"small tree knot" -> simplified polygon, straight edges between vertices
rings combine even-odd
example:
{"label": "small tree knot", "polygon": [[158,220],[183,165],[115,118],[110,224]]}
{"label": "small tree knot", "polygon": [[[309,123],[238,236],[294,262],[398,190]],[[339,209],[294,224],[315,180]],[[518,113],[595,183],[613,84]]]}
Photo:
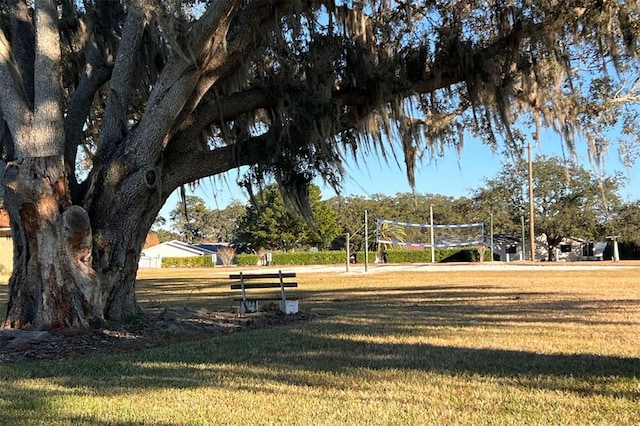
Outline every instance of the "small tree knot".
{"label": "small tree knot", "polygon": [[16,189],[18,178],[20,173],[19,166],[16,162],[10,162],[5,169],[3,177],[3,183],[8,187],[14,190]]}
{"label": "small tree knot", "polygon": [[88,213],[81,207],[73,205],[66,209],[63,213],[63,219],[65,227],[70,230],[74,232],[86,232],[90,227],[90,221]]}
{"label": "small tree knot", "polygon": [[152,189],[157,187],[160,173],[157,167],[153,166],[147,166],[142,172],[144,182],[147,187]]}

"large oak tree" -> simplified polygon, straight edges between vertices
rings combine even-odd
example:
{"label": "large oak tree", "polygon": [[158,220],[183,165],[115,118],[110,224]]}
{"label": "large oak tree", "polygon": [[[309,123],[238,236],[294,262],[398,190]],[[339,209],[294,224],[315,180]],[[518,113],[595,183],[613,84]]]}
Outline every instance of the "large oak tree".
{"label": "large oak tree", "polygon": [[5,204],[10,214],[15,247],[5,326],[26,328],[85,327],[107,320],[120,322],[139,312],[134,289],[137,263],[145,237],[167,196],[184,184],[249,165],[246,186],[274,179],[292,200],[304,200],[309,182],[317,175],[339,187],[343,158],[372,152],[405,165],[410,183],[416,161],[446,145],[460,146],[465,130],[481,136],[489,143],[518,144],[511,126],[518,117],[560,131],[570,144],[577,126],[592,123],[584,117],[603,117],[602,110],[586,109],[580,102],[597,76],[605,79],[599,106],[606,106],[610,95],[634,92],[635,86],[614,83],[637,67],[638,1],[606,0],[433,1],[429,0],[189,0],[8,0],[0,3],[0,135],[4,168]]}
{"label": "large oak tree", "polygon": [[[558,157],[539,156],[532,163],[533,204],[536,235],[544,235],[548,250],[548,260],[556,260],[556,252],[565,238],[581,238],[586,240],[603,239],[620,226],[612,222],[611,213],[620,210],[621,202],[618,190],[622,180],[621,176],[599,176],[570,160],[566,161]],[[475,192],[474,200],[478,213],[485,217],[493,215],[494,229],[499,233],[507,233],[518,234],[521,230],[521,220],[528,216],[529,203],[528,196],[528,165],[523,161],[516,164],[504,164],[496,177],[485,180],[483,187]]]}

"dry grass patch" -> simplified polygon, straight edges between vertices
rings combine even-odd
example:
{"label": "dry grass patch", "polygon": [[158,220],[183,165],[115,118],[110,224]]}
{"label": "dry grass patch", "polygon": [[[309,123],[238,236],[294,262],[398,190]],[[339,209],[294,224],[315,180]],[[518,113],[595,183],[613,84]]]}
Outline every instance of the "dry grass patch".
{"label": "dry grass patch", "polygon": [[[299,273],[297,294],[303,297],[301,307],[319,315],[314,321],[141,351],[124,355],[0,367],[4,387],[0,391],[0,424],[134,424],[327,425],[520,424],[537,425],[560,424],[636,424],[640,418],[640,286],[637,281],[639,269],[578,270],[572,267],[558,271],[541,268],[534,271],[436,271],[359,274],[331,273]],[[138,290],[141,304],[148,309],[188,307],[230,311],[236,309],[227,283],[228,270],[208,270],[141,272]]]}

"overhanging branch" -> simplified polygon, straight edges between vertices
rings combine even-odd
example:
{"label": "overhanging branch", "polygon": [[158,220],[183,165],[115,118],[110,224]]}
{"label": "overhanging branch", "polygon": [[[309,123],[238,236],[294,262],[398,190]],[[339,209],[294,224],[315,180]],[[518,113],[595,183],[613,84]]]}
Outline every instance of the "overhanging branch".
{"label": "overhanging branch", "polygon": [[182,185],[207,177],[221,174],[245,166],[251,166],[273,155],[277,141],[275,132],[268,132],[262,135],[245,139],[234,144],[206,151],[175,152],[166,156],[164,160],[163,179],[163,192],[169,194]]}

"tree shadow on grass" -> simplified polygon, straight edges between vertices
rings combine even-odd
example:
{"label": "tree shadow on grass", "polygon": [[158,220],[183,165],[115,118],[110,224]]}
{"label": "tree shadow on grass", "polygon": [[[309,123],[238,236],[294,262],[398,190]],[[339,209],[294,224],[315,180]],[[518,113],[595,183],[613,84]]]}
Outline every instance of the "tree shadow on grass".
{"label": "tree shadow on grass", "polygon": [[[48,399],[61,397],[59,391],[24,388],[19,381],[26,378],[46,378],[77,394],[112,396],[139,390],[207,387],[240,389],[269,382],[343,390],[345,375],[358,376],[362,370],[402,371],[401,375],[424,373],[465,377],[474,376],[489,377],[508,386],[572,393],[589,398],[596,397],[616,398],[632,401],[640,400],[640,389],[637,384],[640,373],[640,358],[585,354],[546,354],[518,350],[449,346],[421,343],[400,343],[383,337],[411,334],[416,324],[422,327],[446,327],[511,326],[515,323],[554,323],[571,322],[586,326],[610,322],[588,318],[609,305],[613,309],[638,307],[639,300],[566,300],[548,293],[495,291],[490,286],[425,286],[412,288],[385,289],[385,294],[362,291],[355,298],[343,298],[334,291],[309,293],[307,297],[315,297],[314,309],[335,314],[309,323],[275,327],[141,351],[112,357],[93,357],[49,363],[36,363],[0,368],[0,376],[6,384],[0,390],[0,400],[4,401],[6,414],[0,420],[19,425],[22,413],[36,413],[47,410]],[[632,326],[634,322],[620,322]]]}
{"label": "tree shadow on grass", "polygon": [[[435,372],[441,374],[469,374],[494,376],[504,378],[568,377],[592,380],[619,378],[638,378],[640,373],[640,358],[633,358],[584,354],[543,354],[526,351],[442,346],[419,343],[379,343],[378,339],[364,340],[348,337],[352,334],[367,335],[368,326],[352,327],[350,331],[334,325],[334,333],[328,333],[325,327],[318,334],[316,327],[297,324],[257,330],[193,342],[184,343],[105,358],[95,357],[52,363],[34,363],[17,366],[18,376],[64,378],[68,385],[96,387],[106,390],[113,386],[118,388],[173,387],[199,386],[225,371],[220,365],[244,365],[257,367],[251,370],[252,378],[255,370],[285,369],[339,373],[361,368]],[[290,383],[289,373],[282,373],[282,379]],[[633,395],[640,396],[640,389]]]}
{"label": "tree shadow on grass", "polygon": [[45,413],[50,408],[49,399],[63,396],[60,390],[42,390],[37,387],[23,387],[20,380],[45,378],[56,383],[56,388],[68,389],[75,395],[84,393],[92,397],[119,395],[149,389],[221,388],[239,390],[245,387],[250,390],[274,382],[290,385],[344,390],[344,377],[352,375],[355,382],[363,370],[401,371],[404,377],[421,372],[462,377],[490,377],[509,386],[575,393],[585,397],[604,397],[638,401],[640,389],[631,387],[628,382],[637,382],[640,366],[640,359],[582,354],[543,354],[525,351],[439,346],[430,344],[384,343],[352,339],[337,326],[331,334],[312,325],[304,326],[299,324],[258,330],[205,340],[152,349],[114,357],[96,357],[52,363],[36,363],[21,366],[7,376],[3,373],[5,385],[0,390],[0,400],[4,401],[4,414],[0,418],[12,424],[21,424],[18,417],[26,413]]}
{"label": "tree shadow on grass", "polygon": [[394,318],[409,321],[416,319],[421,324],[429,326],[443,326],[459,324],[494,325],[519,323],[526,324],[551,324],[572,323],[591,326],[598,325],[627,325],[640,326],[639,321],[603,319],[603,313],[638,309],[640,299],[585,299],[549,292],[523,291],[505,291],[504,287],[493,287],[485,285],[456,285],[454,286],[427,286],[387,288],[382,291],[362,291],[355,297],[341,297],[334,292],[315,292],[308,296],[315,299],[313,306],[315,310],[330,313],[337,316],[365,309],[371,316],[386,315],[388,320],[395,324]]}

